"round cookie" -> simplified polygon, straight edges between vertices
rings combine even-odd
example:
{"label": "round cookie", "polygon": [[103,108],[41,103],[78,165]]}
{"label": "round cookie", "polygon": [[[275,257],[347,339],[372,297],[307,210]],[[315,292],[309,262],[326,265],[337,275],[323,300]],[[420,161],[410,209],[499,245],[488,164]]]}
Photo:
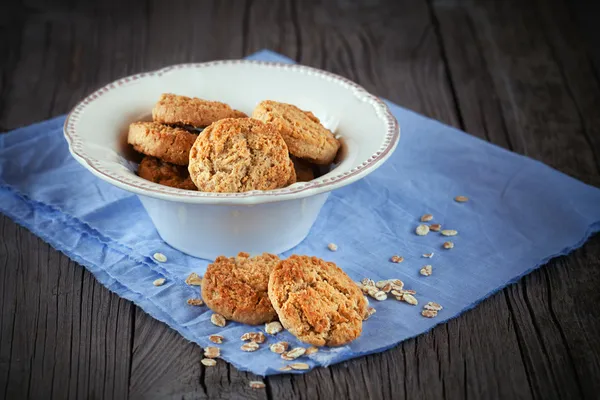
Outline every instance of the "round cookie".
{"label": "round cookie", "polygon": [[222,315],[227,319],[252,325],[257,325],[274,320],[277,316],[272,306],[267,293],[269,276],[273,268],[280,260],[276,255],[265,253],[258,256],[250,257],[248,253],[241,252],[235,257],[228,258],[220,255],[213,263],[209,265],[202,281],[202,297],[207,306],[213,311]]}
{"label": "round cookie", "polygon": [[201,133],[191,149],[189,159],[189,170],[191,178],[199,190],[207,192],[243,192],[253,190],[270,190],[280,188],[295,182],[295,172],[293,164],[289,157],[288,149],[280,134],[274,127],[250,118],[240,119],[223,119],[212,124]]}
{"label": "round cookie", "polygon": [[141,178],[160,184],[176,188],[191,190],[198,190],[190,178],[187,169],[184,167],[168,163],[154,157],[149,156],[145,156],[140,163],[138,169],[138,174]]}
{"label": "round cookie", "polygon": [[271,273],[268,290],[270,300],[283,326],[301,341],[317,346],[339,346],[350,342],[360,336],[362,329],[362,323],[367,307],[367,302],[362,292],[344,271],[334,264],[315,257],[293,255],[289,258],[278,263]]}
{"label": "round cookie", "polygon": [[200,128],[205,127],[216,121],[226,118],[245,118],[248,116],[244,113],[233,109],[228,105],[224,103],[165,93],[160,98],[152,110],[153,120],[160,123],[176,125],[189,125]]}
{"label": "round cookie", "polygon": [[188,164],[189,160],[189,152],[198,135],[189,132],[183,129],[171,127],[154,122],[135,122],[130,125],[128,135],[128,143],[132,145],[135,150],[146,155],[153,156],[170,163],[184,166]]}
{"label": "round cookie", "polygon": [[338,151],[340,144],[333,134],[320,123],[319,119],[310,112],[304,111],[293,105],[269,100],[265,100],[258,104],[254,110],[252,116],[254,118],[273,125],[277,127],[289,148],[290,153],[297,157],[306,159],[313,163],[324,165],[330,164],[334,159]]}

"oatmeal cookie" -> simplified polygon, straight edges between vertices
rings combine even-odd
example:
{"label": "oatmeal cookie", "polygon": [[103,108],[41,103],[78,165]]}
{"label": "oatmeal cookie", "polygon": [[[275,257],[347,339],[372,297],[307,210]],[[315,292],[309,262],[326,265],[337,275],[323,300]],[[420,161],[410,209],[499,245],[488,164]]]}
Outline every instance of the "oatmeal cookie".
{"label": "oatmeal cookie", "polygon": [[208,268],[203,277],[202,288],[202,297],[207,306],[215,312],[222,315],[227,319],[253,325],[261,324],[276,319],[276,314],[269,299],[267,292],[269,276],[273,268],[280,260],[276,255],[265,253],[258,256],[250,257],[248,253],[241,252],[235,257],[228,258],[220,255]]}
{"label": "oatmeal cookie", "polygon": [[333,263],[314,257],[294,255],[278,263],[271,274],[268,289],[269,298],[283,326],[302,341],[317,346],[335,346],[347,344],[361,335],[363,317],[366,313],[367,303],[360,289],[342,270]]}
{"label": "oatmeal cookie", "polygon": [[192,146],[198,136],[180,128],[171,127],[154,122],[135,122],[130,125],[128,136],[128,143],[132,145],[135,150],[146,155],[152,156],[173,164],[182,165],[187,165],[189,161],[189,153]]}
{"label": "oatmeal cookie", "polygon": [[245,118],[248,116],[244,113],[233,109],[228,105],[224,103],[166,93],[161,95],[159,100],[154,107],[152,111],[153,121],[161,123],[175,125],[187,125],[200,128],[205,127],[216,121],[226,118]]}
{"label": "oatmeal cookie", "polygon": [[301,158],[306,159],[313,163],[323,165],[330,164],[334,159],[340,146],[339,142],[330,131],[325,128],[320,122],[318,118],[308,111],[304,111],[293,105],[269,100],[265,100],[258,104],[254,110],[252,116],[254,118],[273,125],[279,130],[289,148],[290,153],[295,156]]}
{"label": "oatmeal cookie", "polygon": [[290,160],[287,146],[279,133],[274,127],[253,119],[223,119],[212,124],[199,135],[190,152],[189,165],[189,170],[191,178],[199,189],[206,192],[243,192],[253,190],[269,190],[279,188],[295,182],[295,172],[292,161]]}
{"label": "oatmeal cookie", "polygon": [[160,184],[181,189],[194,190],[198,190],[190,178],[187,169],[184,167],[168,163],[154,157],[149,156],[145,156],[140,163],[138,169],[138,174],[141,178]]}

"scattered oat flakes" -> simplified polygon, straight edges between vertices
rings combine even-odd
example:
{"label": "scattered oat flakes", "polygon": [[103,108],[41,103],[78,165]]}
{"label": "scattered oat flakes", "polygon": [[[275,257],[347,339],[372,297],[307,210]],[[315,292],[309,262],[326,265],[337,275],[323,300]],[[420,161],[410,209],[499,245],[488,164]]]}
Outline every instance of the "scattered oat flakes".
{"label": "scattered oat flakes", "polygon": [[395,255],[391,257],[391,262],[396,263],[400,263],[404,261],[404,257],[396,255]]}
{"label": "scattered oat flakes", "polygon": [[294,360],[299,357],[305,354],[306,350],[305,348],[301,347],[297,347],[290,350],[281,354],[281,358],[290,361],[290,360]]}
{"label": "scattered oat flakes", "polygon": [[265,383],[261,381],[250,381],[249,384],[250,387],[254,389],[261,389],[266,387]]}
{"label": "scattered oat flakes", "polygon": [[242,341],[248,341],[254,342],[260,344],[260,343],[264,343],[265,339],[265,335],[261,332],[247,332],[242,335],[241,338]]}
{"label": "scattered oat flakes", "polygon": [[439,311],[443,309],[443,308],[440,304],[433,302],[428,302],[424,307],[425,309],[435,311]]}
{"label": "scattered oat flakes", "polygon": [[454,248],[454,243],[450,241],[447,241],[443,243],[443,248],[446,249],[450,249]]}
{"label": "scattered oat flakes", "polygon": [[422,315],[423,316],[429,318],[433,318],[437,316],[438,312],[433,310],[423,309],[421,313]]}
{"label": "scattered oat flakes", "polygon": [[283,330],[281,323],[277,321],[273,321],[266,324],[265,325],[265,330],[268,334],[273,335],[277,334]]}
{"label": "scattered oat flakes", "polygon": [[459,233],[455,230],[442,230],[441,233],[442,235],[447,236],[454,236],[458,234]]}
{"label": "scattered oat flakes", "polygon": [[329,250],[334,252],[338,250],[338,246],[334,243],[329,243],[327,247],[328,247]]}
{"label": "scattered oat flakes", "polygon": [[278,370],[283,371],[290,371],[293,369],[288,365],[286,365],[282,367]]}
{"label": "scattered oat flakes", "polygon": [[161,286],[165,283],[166,279],[164,278],[160,278],[153,281],[153,285],[156,286]]}
{"label": "scattered oat flakes", "polygon": [[388,282],[388,283],[381,288],[381,291],[387,293],[389,293],[392,289],[392,284]]}
{"label": "scattered oat flakes", "polygon": [[454,200],[457,202],[467,202],[469,200],[468,197],[464,196],[456,196]]}
{"label": "scattered oat flakes", "polygon": [[418,300],[412,295],[407,293],[404,293],[402,297],[402,300],[407,303],[412,305],[416,305],[418,304]]}
{"label": "scattered oat flakes", "polygon": [[295,370],[307,370],[310,368],[308,364],[304,363],[292,363],[294,364],[290,364],[290,367]]}
{"label": "scattered oat flakes", "polygon": [[187,302],[188,305],[197,306],[201,306],[204,304],[202,300],[203,299],[195,298],[190,298],[192,299],[188,299]]}
{"label": "scattered oat flakes", "polygon": [[215,325],[220,327],[224,327],[226,324],[226,320],[222,315],[215,313],[214,312],[211,316],[211,322]]}
{"label": "scattered oat flakes", "polygon": [[430,228],[431,231],[437,232],[441,230],[441,224],[437,224],[437,223],[435,224],[431,224],[429,228]]}
{"label": "scattered oat flakes", "polygon": [[422,224],[418,226],[417,227],[415,231],[418,236],[424,236],[428,234],[430,229],[428,225]]}
{"label": "scattered oat flakes", "polygon": [[210,335],[209,338],[210,341],[214,343],[219,344],[223,343],[224,339],[224,337],[220,335]]}
{"label": "scattered oat flakes", "polygon": [[394,287],[394,288],[399,289],[401,290],[404,286],[404,282],[399,279],[395,279],[390,281]]}
{"label": "scattered oat flakes", "polygon": [[210,347],[206,347],[204,351],[204,357],[207,358],[216,358],[220,357],[220,350],[218,347],[214,347],[208,346]]}
{"label": "scattered oat flakes", "polygon": [[369,318],[374,314],[376,313],[376,309],[372,307],[368,307],[366,313],[366,314],[363,319],[363,320],[367,320]]}
{"label": "scattered oat flakes", "polygon": [[387,293],[381,290],[379,291],[377,291],[372,297],[379,301],[383,301],[387,299]]}
{"label": "scattered oat flakes", "polygon": [[163,263],[167,261],[167,257],[164,254],[157,252],[155,254],[154,252],[153,258],[157,261]]}
{"label": "scattered oat flakes", "polygon": [[420,274],[424,276],[430,276],[432,273],[432,266],[430,265],[424,265],[420,270]]}
{"label": "scattered oat flakes", "polygon": [[271,344],[270,347],[269,347],[272,352],[279,354],[281,354],[285,352],[289,346],[289,343],[287,342],[279,342],[277,343]]}
{"label": "scattered oat flakes", "polygon": [[258,350],[259,348],[259,344],[255,343],[257,342],[252,342],[245,343],[245,344],[241,346],[241,350],[248,352],[252,352]]}
{"label": "scattered oat flakes", "polygon": [[420,221],[423,222],[427,222],[432,220],[433,219],[433,215],[431,214],[425,214],[421,217]]}
{"label": "scattered oat flakes", "polygon": [[433,251],[432,253],[426,253],[422,255],[425,258],[432,258],[434,255]]}
{"label": "scattered oat flakes", "polygon": [[305,355],[307,356],[318,352],[319,349],[317,347],[313,346],[306,348]]}
{"label": "scattered oat flakes", "polygon": [[191,286],[201,286],[202,282],[202,279],[197,273],[193,272],[186,278],[185,283]]}
{"label": "scattered oat flakes", "polygon": [[202,364],[207,367],[211,367],[216,365],[217,364],[216,360],[209,358],[203,358],[201,361]]}

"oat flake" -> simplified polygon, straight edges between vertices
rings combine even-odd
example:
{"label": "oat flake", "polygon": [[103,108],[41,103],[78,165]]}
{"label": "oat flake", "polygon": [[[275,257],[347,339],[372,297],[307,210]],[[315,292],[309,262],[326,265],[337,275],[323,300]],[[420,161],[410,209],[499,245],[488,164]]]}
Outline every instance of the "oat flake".
{"label": "oat flake", "polygon": [[204,304],[202,300],[203,299],[195,298],[190,298],[192,299],[188,299],[187,302],[188,305],[197,306],[201,306]]}
{"label": "oat flake", "polygon": [[258,350],[259,348],[259,344],[255,343],[257,342],[252,342],[245,343],[245,344],[241,346],[241,350],[248,352],[252,352]]}
{"label": "oat flake", "polygon": [[222,315],[215,313],[214,312],[211,316],[211,322],[215,325],[220,327],[224,327],[226,324],[226,320]]}
{"label": "oat flake", "polygon": [[155,254],[154,252],[153,258],[157,261],[163,263],[167,261],[167,257],[164,254],[157,252]]}
{"label": "oat flake", "polygon": [[269,349],[273,352],[279,354],[281,354],[285,352],[289,346],[289,343],[287,342],[280,342],[270,345]]}
{"label": "oat flake", "polygon": [[458,234],[459,233],[455,230],[442,230],[441,233],[442,235],[447,236],[454,236]]}
{"label": "oat flake", "polygon": [[308,364],[304,363],[294,363],[289,365],[292,369],[297,370],[307,370],[311,367]]}
{"label": "oat flake", "polygon": [[186,279],[185,281],[187,285],[194,286],[201,286],[202,282],[202,278],[197,274],[198,273],[192,272]]}
{"label": "oat flake", "polygon": [[441,224],[431,224],[430,226],[430,230],[436,232],[440,231],[441,229]]}
{"label": "oat flake", "polygon": [[449,241],[443,243],[443,248],[446,249],[450,249],[454,248],[454,243]]}
{"label": "oat flake", "polygon": [[396,263],[400,263],[404,261],[404,257],[396,255],[395,255],[390,258],[391,262]]}
{"label": "oat flake", "polygon": [[438,315],[437,311],[425,309],[421,311],[422,316],[429,318],[433,318]]}
{"label": "oat flake", "polygon": [[216,360],[209,358],[203,358],[201,361],[202,364],[207,367],[211,367],[216,365],[217,364]]}
{"label": "oat flake", "polygon": [[272,322],[270,322],[266,324],[265,325],[265,330],[268,334],[273,335],[277,334],[283,330],[283,328],[280,322],[276,321]]}
{"label": "oat flake", "polygon": [[454,200],[457,202],[467,202],[469,200],[468,197],[464,196],[456,196]]}
{"label": "oat flake", "polygon": [[425,309],[435,311],[439,311],[443,309],[443,308],[440,304],[433,302],[428,302],[424,307]]}
{"label": "oat flake", "polygon": [[250,381],[249,384],[250,387],[254,389],[261,389],[266,387],[265,383],[261,381]]}
{"label": "oat flake", "polygon": [[329,243],[327,247],[328,247],[329,250],[334,252],[338,250],[338,246],[334,243]]}
{"label": "oat flake", "polygon": [[431,214],[425,214],[421,217],[420,221],[423,222],[427,222],[432,220],[433,219],[433,215]]}
{"label": "oat flake", "polygon": [[156,286],[161,286],[165,283],[166,279],[164,278],[160,278],[153,281],[153,285]]}
{"label": "oat flake", "polygon": [[417,227],[415,231],[418,236],[424,236],[428,234],[430,229],[428,225],[422,224],[418,226]]}
{"label": "oat flake", "polygon": [[434,255],[433,251],[432,253],[426,253],[422,255],[425,258],[432,258]]}
{"label": "oat flake", "polygon": [[214,343],[219,344],[223,343],[224,339],[224,337],[220,335],[210,335],[209,338],[210,341]]}
{"label": "oat flake", "polygon": [[426,265],[420,269],[420,274],[424,276],[430,276],[432,273],[432,266],[430,265]]}

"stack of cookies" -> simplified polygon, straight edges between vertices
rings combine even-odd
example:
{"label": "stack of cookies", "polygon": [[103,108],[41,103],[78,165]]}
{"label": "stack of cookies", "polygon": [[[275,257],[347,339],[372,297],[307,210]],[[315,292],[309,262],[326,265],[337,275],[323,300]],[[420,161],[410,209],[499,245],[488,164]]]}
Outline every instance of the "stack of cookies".
{"label": "stack of cookies", "polygon": [[135,122],[129,126],[128,141],[135,150],[145,155],[139,166],[138,175],[153,182],[177,188],[210,192],[242,192],[254,190],[270,190],[284,187],[299,181],[308,181],[315,178],[316,166],[328,165],[333,162],[340,146],[339,141],[320,122],[311,112],[301,110],[293,105],[267,100],[260,102],[254,110],[251,118],[223,103],[170,94],[163,94],[152,111],[153,122]]}
{"label": "stack of cookies", "polygon": [[278,319],[284,327],[301,341],[317,346],[339,346],[350,342],[360,336],[362,329],[362,323],[367,313],[367,301],[362,292],[345,272],[334,264],[315,257],[293,255],[284,261],[275,255],[266,253],[251,258],[248,253],[239,253],[237,257],[219,257],[209,266],[202,280],[202,297],[206,305],[215,312],[230,320],[255,325],[272,321]]}

